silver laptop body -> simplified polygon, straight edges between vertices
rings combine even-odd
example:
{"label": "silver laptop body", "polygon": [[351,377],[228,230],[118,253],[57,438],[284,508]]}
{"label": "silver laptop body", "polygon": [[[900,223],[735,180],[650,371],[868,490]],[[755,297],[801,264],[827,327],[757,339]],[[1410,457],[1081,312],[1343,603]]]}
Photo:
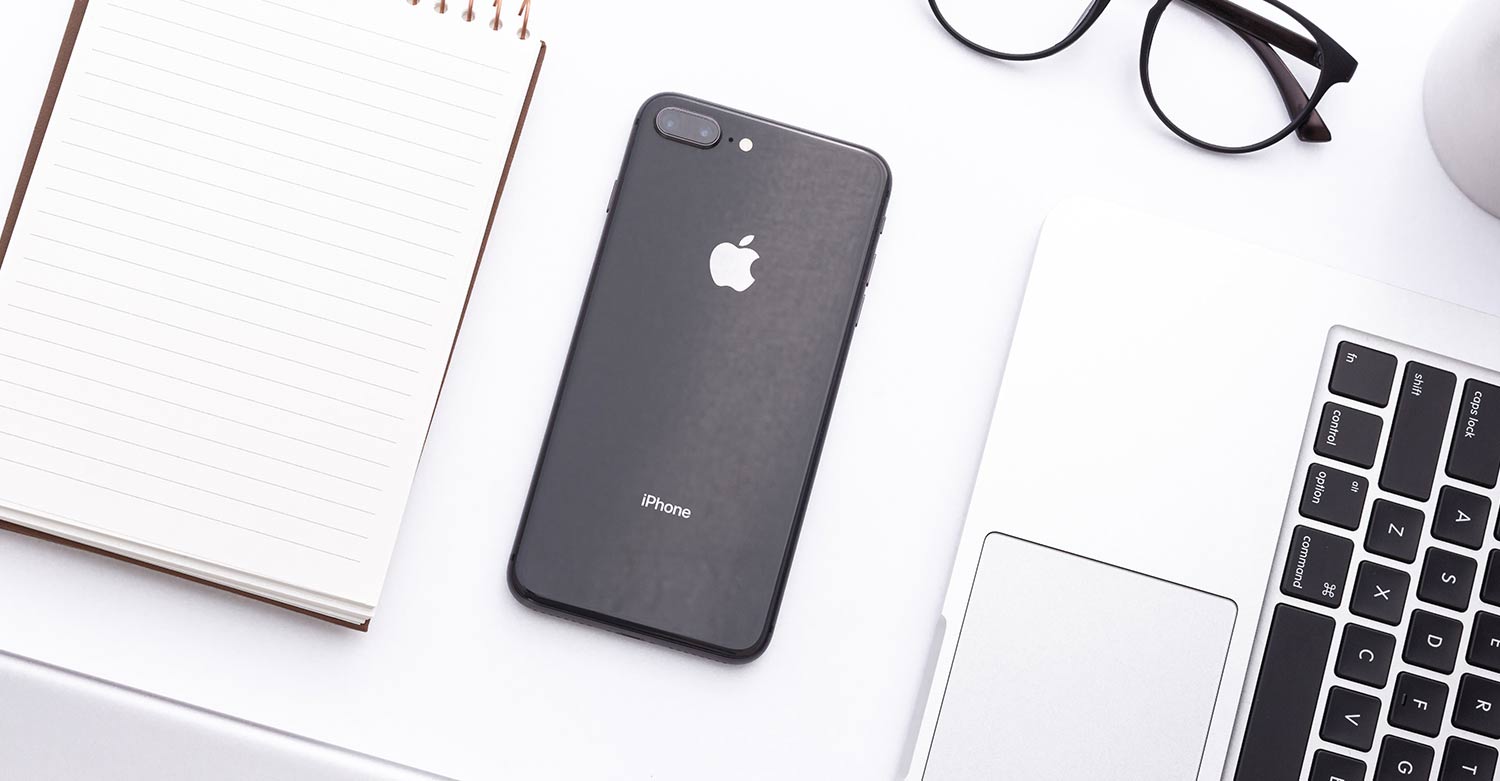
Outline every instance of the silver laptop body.
{"label": "silver laptop body", "polygon": [[444,781],[438,776],[268,728],[15,655],[0,654],[0,778],[34,781],[202,781]]}
{"label": "silver laptop body", "polygon": [[1500,468],[1500,389],[1485,397],[1500,368],[1500,320],[1475,311],[1102,204],[1077,200],[1058,209],[1044,227],[943,610],[939,643],[906,777],[910,780],[1381,781],[1492,779],[1500,736],[1500,544],[1496,538],[1494,471]]}

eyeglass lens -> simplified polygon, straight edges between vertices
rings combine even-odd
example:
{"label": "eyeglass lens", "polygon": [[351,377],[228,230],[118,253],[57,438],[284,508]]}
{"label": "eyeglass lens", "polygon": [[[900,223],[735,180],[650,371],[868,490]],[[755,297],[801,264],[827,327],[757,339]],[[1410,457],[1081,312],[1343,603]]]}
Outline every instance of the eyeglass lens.
{"label": "eyeglass lens", "polygon": [[979,46],[1003,53],[1022,56],[1042,52],[1052,48],[1066,39],[1092,4],[1091,0],[941,0],[937,4],[943,17],[960,34]]}
{"label": "eyeglass lens", "polygon": [[[1313,33],[1293,17],[1265,0],[1170,0],[1152,36],[1145,42],[1149,55],[1146,79],[1162,115],[1181,132],[1202,142],[1234,150],[1255,146],[1282,134],[1301,119],[1307,98],[1316,91],[1321,74],[1316,62],[1321,61]],[[1048,51],[1067,39],[1094,5],[1093,0],[933,0],[935,9],[956,33],[977,45],[1001,54],[1022,57]],[[1245,18],[1253,21],[1246,30]]]}
{"label": "eyeglass lens", "polygon": [[[1305,98],[1315,91],[1321,74],[1318,67],[1223,22],[1204,6],[1189,0],[1175,0],[1166,7],[1151,41],[1147,77],[1159,108],[1173,124],[1188,135],[1215,145],[1236,148],[1251,146],[1275,137],[1289,127],[1305,104]],[[1271,22],[1314,48],[1312,33],[1290,16],[1263,0],[1235,0],[1235,5]],[[1281,87],[1297,92],[1290,108],[1277,84],[1278,73],[1283,81]]]}

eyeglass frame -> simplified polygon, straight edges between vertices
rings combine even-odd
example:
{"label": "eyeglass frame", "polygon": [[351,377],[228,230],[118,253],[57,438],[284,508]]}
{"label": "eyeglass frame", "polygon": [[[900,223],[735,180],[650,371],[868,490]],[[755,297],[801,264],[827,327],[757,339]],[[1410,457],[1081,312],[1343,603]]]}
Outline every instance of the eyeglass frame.
{"label": "eyeglass frame", "polygon": [[[1272,5],[1303,26],[1313,36],[1313,40],[1226,0],[1159,0],[1148,13],[1142,40],[1140,74],[1143,90],[1154,113],[1175,135],[1198,147],[1223,154],[1244,154],[1266,149],[1296,132],[1300,141],[1318,143],[1331,141],[1332,135],[1316,109],[1333,85],[1350,82],[1357,68],[1357,60],[1321,28],[1279,0],[1260,0]],[[1170,119],[1158,103],[1149,76],[1151,50],[1159,23],[1167,8],[1176,1],[1198,8],[1236,32],[1253,50],[1269,70],[1289,114],[1290,122],[1281,131],[1255,144],[1235,147],[1216,144],[1193,136]],[[943,15],[936,0],[927,0],[935,19],[951,37],[970,49],[994,60],[1025,62],[1048,58],[1070,47],[1089,31],[1110,4],[1111,0],[1093,0],[1073,28],[1059,43],[1038,52],[1018,54],[998,51],[978,43],[960,33]],[[1309,96],[1279,55],[1273,50],[1272,46],[1320,70],[1319,79]]]}

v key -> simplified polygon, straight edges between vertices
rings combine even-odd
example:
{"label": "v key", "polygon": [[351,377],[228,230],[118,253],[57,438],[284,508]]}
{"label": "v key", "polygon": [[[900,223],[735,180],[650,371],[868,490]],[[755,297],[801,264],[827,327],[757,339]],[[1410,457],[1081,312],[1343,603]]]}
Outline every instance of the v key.
{"label": "v key", "polygon": [[1320,736],[1328,742],[1359,751],[1369,751],[1373,746],[1379,718],[1380,702],[1376,698],[1340,687],[1334,687],[1329,691]]}

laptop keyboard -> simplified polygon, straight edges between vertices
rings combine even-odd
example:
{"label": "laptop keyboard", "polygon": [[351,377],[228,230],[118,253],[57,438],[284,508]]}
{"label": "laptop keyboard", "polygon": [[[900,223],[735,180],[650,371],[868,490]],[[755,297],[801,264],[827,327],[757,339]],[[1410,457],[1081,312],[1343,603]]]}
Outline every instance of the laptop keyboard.
{"label": "laptop keyboard", "polygon": [[1494,502],[1500,475],[1500,387],[1494,374],[1379,339],[1337,329],[1324,368],[1303,462],[1277,560],[1271,599],[1253,667],[1258,673],[1248,715],[1244,717],[1237,781],[1500,781],[1500,526],[1495,523]]}

